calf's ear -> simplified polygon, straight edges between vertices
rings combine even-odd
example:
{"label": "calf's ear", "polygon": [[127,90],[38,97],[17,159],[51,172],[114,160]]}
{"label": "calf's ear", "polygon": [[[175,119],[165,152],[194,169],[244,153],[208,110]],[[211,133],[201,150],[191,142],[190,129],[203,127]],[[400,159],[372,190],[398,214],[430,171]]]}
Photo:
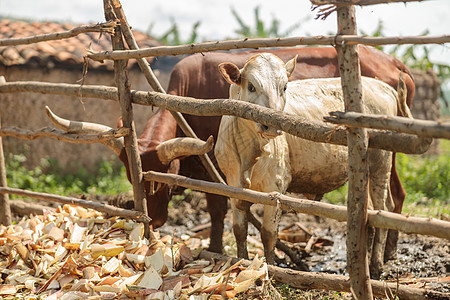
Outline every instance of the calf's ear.
{"label": "calf's ear", "polygon": [[231,84],[241,85],[241,75],[240,71],[238,67],[232,63],[221,63],[218,67],[220,72],[226,81]]}
{"label": "calf's ear", "polygon": [[296,66],[296,63],[298,55],[296,55],[293,59],[289,60],[285,65],[285,68],[287,72],[288,78],[290,77]]}

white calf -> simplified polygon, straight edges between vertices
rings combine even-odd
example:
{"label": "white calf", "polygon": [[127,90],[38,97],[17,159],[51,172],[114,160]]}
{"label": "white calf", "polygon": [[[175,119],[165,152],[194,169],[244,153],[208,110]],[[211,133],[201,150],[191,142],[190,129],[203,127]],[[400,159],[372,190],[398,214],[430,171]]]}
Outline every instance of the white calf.
{"label": "white calf", "polygon": [[[215,148],[215,155],[229,185],[267,192],[277,191],[281,193],[288,191],[307,194],[322,195],[343,185],[348,180],[347,147],[308,141],[279,131],[267,126],[233,116],[223,116]],[[331,111],[344,109],[340,78],[300,80],[288,83],[288,79],[295,66],[295,58],[285,64],[273,54],[264,53],[256,55],[249,59],[243,69],[239,70],[233,63],[223,63],[218,67],[223,76],[230,84],[230,98],[245,101],[299,116],[309,120],[321,122],[324,115]],[[369,177],[370,208],[393,211],[393,204],[389,188],[392,154],[387,151],[370,149],[369,154],[370,179]],[[381,81],[362,77],[364,109],[366,113],[392,115],[397,115],[398,96],[396,91]],[[247,227],[247,214],[250,204],[237,199],[231,199],[233,212],[233,228],[236,239],[239,257],[248,257],[246,245]],[[273,263],[273,254],[277,233],[279,214],[273,206],[264,207],[264,216],[261,234],[267,261]],[[382,268],[386,230],[377,230],[371,262],[375,274]]]}

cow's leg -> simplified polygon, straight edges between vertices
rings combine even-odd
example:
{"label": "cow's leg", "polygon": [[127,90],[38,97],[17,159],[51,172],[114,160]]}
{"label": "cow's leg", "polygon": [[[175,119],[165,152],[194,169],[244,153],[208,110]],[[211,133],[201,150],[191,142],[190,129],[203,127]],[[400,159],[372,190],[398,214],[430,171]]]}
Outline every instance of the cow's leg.
{"label": "cow's leg", "polygon": [[227,197],[211,194],[206,194],[207,204],[208,211],[210,215],[211,221],[210,244],[208,250],[214,252],[218,253],[222,253],[223,244],[222,243],[223,234],[224,226],[224,220],[227,210]]}
{"label": "cow's leg", "polygon": [[[393,153],[392,160],[392,164],[390,184],[391,192],[393,200],[395,206],[394,211],[396,213],[401,213],[406,194],[404,189],[401,183],[396,169],[395,162],[396,155],[397,154]],[[385,262],[392,259],[396,257],[397,246],[398,240],[398,231],[389,229],[388,232],[388,236],[387,238],[384,259]]]}
{"label": "cow's leg", "polygon": [[233,218],[233,230],[236,241],[237,247],[237,253],[238,257],[248,259],[247,243],[248,225],[248,218],[247,214],[249,210],[250,206],[245,204],[247,202],[236,199],[231,199],[231,203]]}
{"label": "cow's leg", "polygon": [[[392,162],[392,155],[389,151],[375,150],[371,150],[369,154],[370,167],[369,174],[369,189],[370,199],[373,205],[373,209],[378,210],[393,211],[394,205],[390,189],[390,174]],[[386,229],[375,228],[374,233],[372,251],[370,261],[370,272],[372,278],[377,279],[381,274],[384,261],[384,252],[386,243],[387,233]]]}
{"label": "cow's leg", "polygon": [[150,224],[155,228],[161,227],[167,220],[168,216],[168,206],[170,198],[169,199],[170,192],[168,186],[165,184],[161,186],[159,190],[157,190],[155,194],[152,195],[150,192],[150,183],[146,181],[145,186],[147,203],[148,215],[152,220]]}
{"label": "cow's leg", "polygon": [[262,226],[261,231],[261,236],[262,242],[264,246],[264,251],[267,263],[270,264],[274,264],[274,251],[277,239],[278,227],[279,221],[281,214],[281,210],[274,206],[264,205],[264,213]]}

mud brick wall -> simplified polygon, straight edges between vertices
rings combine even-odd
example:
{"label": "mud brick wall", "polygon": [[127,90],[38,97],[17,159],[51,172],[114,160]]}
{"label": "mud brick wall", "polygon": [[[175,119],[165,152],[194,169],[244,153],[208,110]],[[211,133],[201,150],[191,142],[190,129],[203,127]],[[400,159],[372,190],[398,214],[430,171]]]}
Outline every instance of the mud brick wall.
{"label": "mud brick wall", "polygon": [[[35,130],[45,127],[55,127],[47,118],[44,107],[47,105],[57,114],[64,118],[79,121],[85,121],[99,123],[115,128],[120,114],[120,108],[117,102],[97,99],[85,98],[81,100],[77,97],[61,96],[27,93],[15,93],[13,94],[0,94],[0,108],[2,127],[13,126],[30,130]],[[105,146],[100,144],[73,144],[46,138],[27,141],[13,137],[3,137],[3,143],[6,160],[10,157],[11,153],[15,154],[24,153],[27,160],[22,164],[28,168],[33,168],[41,164],[41,160],[48,158],[58,161],[59,165],[70,174],[81,167],[93,172],[100,161],[104,159],[120,162],[113,152]],[[7,81],[28,80],[69,83],[76,84],[81,77],[81,72],[57,68],[47,71],[41,69],[16,67],[4,68],[0,67],[0,73],[5,76]],[[153,115],[157,108],[139,105],[134,105],[134,115],[137,133],[141,133],[148,119]],[[113,72],[89,70],[85,84],[114,86]],[[135,69],[129,72],[131,88],[138,90],[152,90],[140,71]]]}
{"label": "mud brick wall", "polygon": [[[441,116],[439,96],[440,92],[440,81],[435,73],[430,70],[426,72],[418,70],[412,70],[416,85],[415,94],[413,99],[411,111],[414,117],[414,118],[427,120],[438,121]],[[435,139],[426,154],[439,154],[439,140]]]}

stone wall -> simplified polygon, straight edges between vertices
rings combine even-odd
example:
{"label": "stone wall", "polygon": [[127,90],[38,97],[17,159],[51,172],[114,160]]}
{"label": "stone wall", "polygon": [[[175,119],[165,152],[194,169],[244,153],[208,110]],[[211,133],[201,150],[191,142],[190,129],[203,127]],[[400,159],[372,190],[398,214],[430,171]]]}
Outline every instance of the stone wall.
{"label": "stone wall", "polygon": [[[413,99],[411,111],[415,119],[421,119],[434,121],[438,121],[441,116],[440,103],[439,99],[440,91],[440,81],[435,73],[431,70],[426,72],[418,70],[412,70],[416,85],[415,94]],[[426,154],[439,154],[439,140],[435,139]]]}

